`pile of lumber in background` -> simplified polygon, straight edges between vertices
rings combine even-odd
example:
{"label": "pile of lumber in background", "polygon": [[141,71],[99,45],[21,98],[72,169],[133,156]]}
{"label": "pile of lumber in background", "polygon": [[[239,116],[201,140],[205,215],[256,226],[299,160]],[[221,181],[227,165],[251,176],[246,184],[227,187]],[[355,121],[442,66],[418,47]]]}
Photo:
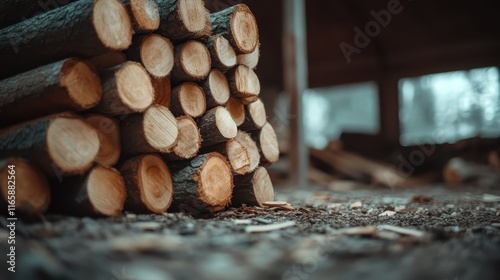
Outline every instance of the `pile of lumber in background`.
{"label": "pile of lumber in background", "polygon": [[[274,199],[274,191],[266,167],[278,160],[279,154],[276,134],[267,120],[265,108],[260,98],[260,82],[254,71],[259,59],[258,29],[254,16],[246,5],[239,4],[211,14],[200,0],[79,0],[5,27],[0,32],[0,181],[2,204],[8,203],[9,170],[15,169],[15,203],[18,211],[38,214],[48,210],[69,215],[118,215],[124,210],[140,213],[165,213],[168,209],[193,213],[218,211],[230,205],[261,205]],[[14,10],[22,15],[24,5],[29,9],[28,1],[18,0]]]}

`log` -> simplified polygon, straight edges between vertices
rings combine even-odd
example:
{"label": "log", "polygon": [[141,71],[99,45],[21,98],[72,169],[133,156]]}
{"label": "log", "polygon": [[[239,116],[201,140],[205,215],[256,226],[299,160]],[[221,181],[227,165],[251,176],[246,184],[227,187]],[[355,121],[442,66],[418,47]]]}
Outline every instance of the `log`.
{"label": "log", "polygon": [[153,213],[160,214],[165,213],[172,203],[173,195],[173,188],[172,177],[167,166],[159,156],[150,154],[135,157],[126,161],[120,169],[120,171],[124,179],[127,192],[127,199],[125,203],[125,210],[129,210],[138,213]]}
{"label": "log", "polygon": [[242,175],[252,172],[258,167],[260,159],[259,150],[255,142],[248,133],[239,130],[236,137],[220,144],[208,147],[203,150],[203,153],[212,152],[217,152],[223,155],[228,159],[234,173]]}
{"label": "log", "polygon": [[196,156],[201,146],[202,139],[197,125],[193,118],[188,116],[182,116],[177,118],[177,123],[179,131],[178,141],[177,142],[171,153],[166,154],[162,155],[165,160],[170,161],[183,160],[190,159]]}
{"label": "log", "polygon": [[266,124],[267,120],[266,109],[265,111],[264,103],[259,99],[245,106],[245,119],[243,123],[240,127],[242,130],[249,131],[258,130],[262,128]]}
{"label": "log", "polygon": [[200,81],[206,78],[210,71],[211,65],[210,55],[208,49],[200,42],[191,40],[183,44],[176,46],[174,52],[174,65],[171,76],[173,84],[178,84],[187,81]]}
{"label": "log", "polygon": [[123,52],[117,51],[112,51],[99,55],[95,56],[89,59],[90,63],[95,66],[96,72],[100,73],[110,68],[115,67],[126,62],[127,58]]}
{"label": "log", "polygon": [[259,62],[260,56],[260,43],[258,43],[256,47],[251,53],[245,54],[241,54],[237,56],[237,64],[245,65],[246,66],[253,70],[255,70],[256,69]]}
{"label": "log", "polygon": [[132,39],[132,29],[130,19],[124,6],[117,0],[81,0],[0,30],[0,65],[9,65],[0,69],[0,79],[18,74],[48,63],[75,56],[82,57],[91,57],[114,50],[123,50],[129,47]]}
{"label": "log", "polygon": [[140,62],[147,71],[155,78],[161,78],[169,75],[173,67],[174,59],[174,51],[173,46],[170,40],[157,34],[151,34],[149,35],[144,35],[135,37],[131,46],[125,53],[129,60]]}
{"label": "log", "polygon": [[237,136],[237,128],[236,124],[227,110],[223,107],[220,106],[207,111],[204,115],[198,119],[198,124],[203,141],[202,142],[202,147],[205,147],[224,142]]}
{"label": "log", "polygon": [[120,124],[122,152],[122,157],[127,158],[141,154],[158,152],[163,153],[168,153],[175,146],[178,136],[178,132],[177,121],[169,109],[160,105],[153,105],[143,113],[132,114]]}
{"label": "log", "polygon": [[5,0],[0,2],[0,30],[8,26],[18,23],[22,21],[58,8],[62,6],[71,3],[77,0],[66,0],[48,1],[18,0]]}
{"label": "log", "polygon": [[232,205],[238,207],[244,204],[248,206],[258,206],[263,207],[265,202],[270,201],[274,201],[274,190],[273,185],[267,170],[263,167],[258,167],[254,172],[244,175],[234,176],[235,186],[233,192]]}
{"label": "log", "polygon": [[136,34],[147,33],[153,32],[159,28],[160,22],[160,18],[159,9],[157,1],[153,0],[122,0],[122,1],[128,12],[131,20],[133,29]]}
{"label": "log", "polygon": [[256,143],[259,149],[261,156],[261,165],[268,166],[278,161],[279,159],[279,149],[277,136],[274,130],[270,124],[266,123],[260,130],[252,132],[252,136]]}
{"label": "log", "polygon": [[156,104],[161,105],[165,107],[170,108],[171,98],[171,87],[170,76],[165,76],[167,77],[159,78],[153,78],[151,79],[154,91],[154,99],[153,104]]}
{"label": "log", "polygon": [[254,16],[246,4],[238,4],[237,5],[230,7],[216,13],[211,14],[210,16],[212,23],[212,30],[213,34],[222,34],[230,43],[238,54],[247,53],[251,53],[256,47],[259,41],[258,34],[258,27]]}
{"label": "log", "polygon": [[205,23],[204,28],[200,31],[196,32],[192,37],[193,38],[195,38],[200,41],[205,41],[209,39],[212,34],[212,28],[210,16],[210,13],[208,9],[205,9]]}
{"label": "log", "polygon": [[107,70],[101,74],[102,85],[103,89],[103,95],[99,104],[93,109],[97,112],[113,116],[122,115],[138,112],[142,112],[148,108],[153,102],[154,98],[154,91],[149,74],[139,63],[133,62],[127,62]]}
{"label": "log", "polygon": [[118,161],[120,157],[121,153],[120,132],[119,125],[119,121],[111,117],[103,115],[95,114],[90,115],[86,116],[86,121],[92,126],[96,129],[99,138],[100,146],[95,162],[107,167],[111,167],[115,165]]}
{"label": "log", "polygon": [[232,95],[238,97],[243,104],[248,104],[257,100],[259,96],[260,92],[260,82],[257,76],[253,70],[244,65],[238,65],[226,73],[228,79],[230,90]]}
{"label": "log", "polygon": [[196,84],[192,82],[185,82],[172,89],[171,100],[171,110],[174,115],[177,116],[187,115],[196,118],[200,117],[206,110],[206,100],[205,95],[202,88]]}
{"label": "log", "polygon": [[88,171],[85,175],[66,178],[62,182],[54,183],[52,189],[53,199],[49,210],[67,215],[86,216],[118,216],[122,211],[127,195],[123,178],[117,170],[113,168],[97,165]]}
{"label": "log", "polygon": [[90,168],[98,153],[99,147],[99,140],[97,131],[80,117],[70,113],[63,113],[49,116],[6,128],[0,131],[0,154],[3,157],[23,157],[37,163],[47,173],[51,176],[56,176],[76,174],[81,174]]}
{"label": "log", "polygon": [[176,43],[190,39],[198,38],[205,28],[206,26],[206,15],[207,11],[202,0],[158,0],[158,3],[160,11],[160,26],[157,33],[170,39]]}
{"label": "log", "polygon": [[93,107],[100,101],[102,93],[102,89],[99,77],[92,66],[85,61],[77,59],[67,59],[61,61],[37,68],[27,72],[0,81],[0,126],[4,126],[13,124],[43,116],[68,110],[77,111],[81,111]]}
{"label": "log", "polygon": [[227,71],[233,67],[237,64],[237,57],[235,52],[233,48],[230,44],[228,40],[221,35],[215,35],[210,37],[207,41],[207,46],[211,55],[212,67],[217,68],[223,71]]}
{"label": "log", "polygon": [[245,107],[238,99],[234,97],[230,97],[225,107],[229,112],[238,127],[239,126],[245,121]]}
{"label": "log", "polygon": [[[47,210],[50,203],[50,187],[47,178],[36,165],[23,158],[11,158],[0,161],[0,189],[1,193],[0,198],[6,205],[15,205],[15,211],[27,214],[39,214],[43,213]],[[7,208],[0,210],[4,212]]]}
{"label": "log", "polygon": [[202,212],[214,212],[222,210],[230,203],[233,189],[233,177],[230,166],[226,159],[221,155],[217,153],[210,153],[200,155],[187,162],[178,162],[181,164],[172,167],[172,171],[174,187],[174,200],[172,206],[175,209],[193,214],[198,214]]}
{"label": "log", "polygon": [[214,68],[210,72],[208,76],[201,84],[206,98],[207,108],[209,109],[213,108],[217,106],[224,106],[227,102],[230,96],[230,94],[228,82],[224,74],[218,69]]}

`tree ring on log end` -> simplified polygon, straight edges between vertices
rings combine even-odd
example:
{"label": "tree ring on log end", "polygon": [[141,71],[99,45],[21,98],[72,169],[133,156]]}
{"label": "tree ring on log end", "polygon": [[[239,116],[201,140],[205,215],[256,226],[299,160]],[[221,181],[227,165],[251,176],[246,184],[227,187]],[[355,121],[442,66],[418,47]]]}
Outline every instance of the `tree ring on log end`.
{"label": "tree ring on log end", "polygon": [[250,166],[250,158],[247,150],[244,145],[237,141],[231,138],[226,144],[226,149],[229,161],[234,172],[238,174],[245,174],[249,172]]}
{"label": "tree ring on log end", "polygon": [[206,108],[206,100],[205,95],[202,88],[196,84],[191,82],[187,82],[182,84],[180,90],[178,94],[179,102],[182,108],[182,110],[185,114],[194,118],[200,117],[205,112]]}
{"label": "tree ring on log end", "polygon": [[173,195],[173,184],[171,174],[168,168],[162,159],[155,155],[146,155],[141,160],[139,170],[139,189],[141,193],[141,199],[145,206],[151,211],[158,214],[165,213],[172,203]]}
{"label": "tree ring on log end", "polygon": [[188,75],[198,80],[200,80],[207,76],[209,72],[211,67],[211,63],[210,54],[208,50],[201,42],[195,41],[189,41],[183,45],[181,51],[181,55],[180,60],[183,68]]}
{"label": "tree ring on log end", "polygon": [[171,42],[166,38],[156,34],[152,34],[144,39],[141,46],[140,51],[141,60],[143,64],[150,74],[157,78],[165,77],[170,73],[173,67],[174,63],[174,55],[173,46]]}
{"label": "tree ring on log end", "polygon": [[137,24],[141,29],[146,30],[150,30],[150,31],[158,29],[160,24],[159,9],[158,5],[156,0],[131,0],[130,5]]}
{"label": "tree ring on log end", "polygon": [[236,70],[235,75],[235,80],[237,92],[236,94],[243,98],[250,97],[255,97],[259,95],[261,90],[260,86],[260,82],[258,77],[255,72],[246,66],[242,65],[239,65]]}
{"label": "tree ring on log end", "polygon": [[61,70],[60,83],[60,87],[65,87],[71,99],[77,104],[86,109],[90,108],[98,104],[102,95],[102,88],[100,79],[90,65],[83,61],[75,59],[69,59],[64,62]]}
{"label": "tree ring on log end", "polygon": [[181,20],[186,28],[188,32],[199,32],[205,28],[205,14],[206,12],[204,3],[200,0],[178,0],[179,10],[179,16]]}
{"label": "tree ring on log end", "polygon": [[263,203],[267,201],[274,201],[274,190],[272,182],[269,175],[267,171],[264,167],[260,167],[254,172],[253,179],[253,187],[255,196],[257,201],[260,206],[263,206]]}
{"label": "tree ring on log end", "polygon": [[231,96],[226,104],[226,108],[230,113],[237,126],[242,125],[245,120],[245,110],[244,105],[239,102],[237,98],[232,97]]}
{"label": "tree ring on log end", "polygon": [[131,62],[127,62],[124,66],[120,68],[116,74],[118,93],[122,102],[134,111],[141,112],[148,108],[153,103],[154,97],[154,91],[149,74],[147,72],[139,63]]}
{"label": "tree ring on log end", "polygon": [[125,50],[132,44],[132,35],[133,33],[131,21],[127,11],[120,1],[114,0],[96,0],[93,7],[93,26],[100,40],[105,47],[115,50]]}
{"label": "tree ring on log end", "polygon": [[244,146],[246,151],[247,151],[248,156],[249,164],[248,168],[245,173],[241,173],[241,174],[245,174],[253,171],[258,167],[260,160],[260,154],[257,145],[249,133],[242,131],[238,131],[237,135],[234,139]]}
{"label": "tree ring on log end", "polygon": [[101,166],[95,166],[89,173],[87,180],[87,191],[90,202],[97,213],[107,216],[116,216],[121,213],[126,197],[126,190],[124,181],[119,172],[112,168],[108,168]]}
{"label": "tree ring on log end", "polygon": [[213,152],[207,159],[201,168],[200,175],[199,193],[201,200],[211,206],[215,206],[226,207],[231,198],[233,186],[233,179],[231,171],[226,159],[219,154]]}
{"label": "tree ring on log end", "polygon": [[237,57],[233,47],[231,46],[229,41],[227,39],[220,35],[216,35],[214,40],[214,44],[217,56],[217,59],[225,66],[230,68],[231,67],[237,64]]}
{"label": "tree ring on log end", "polygon": [[227,139],[231,139],[235,137],[236,137],[238,131],[237,130],[237,126],[229,112],[223,107],[218,107],[215,116],[216,125],[220,131],[221,135]]}
{"label": "tree ring on log end", "polygon": [[154,148],[162,152],[168,152],[176,142],[178,135],[178,131],[177,122],[174,116],[169,109],[160,105],[152,105],[144,114],[144,130],[143,132],[148,143]]}
{"label": "tree ring on log end", "polygon": [[277,136],[274,130],[270,124],[266,123],[262,128],[260,134],[260,139],[259,139],[261,150],[263,155],[269,162],[273,163],[279,160],[279,149]]}
{"label": "tree ring on log end", "polygon": [[243,4],[240,4],[235,7],[234,13],[231,19],[231,31],[236,44],[239,50],[245,53],[251,53],[256,47],[258,43],[258,29],[255,17],[247,6]]}
{"label": "tree ring on log end", "polygon": [[175,154],[179,157],[183,159],[187,159],[192,158],[196,155],[199,150],[201,146],[201,136],[197,125],[195,121],[191,117],[187,116],[177,118],[179,133],[179,139],[176,145],[173,150]]}
{"label": "tree ring on log end", "polygon": [[210,72],[209,76],[209,80],[210,90],[215,101],[218,105],[225,105],[229,99],[230,95],[229,85],[227,79],[223,73],[219,70],[215,69]]}
{"label": "tree ring on log end", "polygon": [[256,127],[257,128],[261,128],[265,125],[267,121],[267,117],[265,107],[263,102],[259,99],[256,100],[256,101],[247,105],[249,113],[250,113],[248,117],[251,117]]}

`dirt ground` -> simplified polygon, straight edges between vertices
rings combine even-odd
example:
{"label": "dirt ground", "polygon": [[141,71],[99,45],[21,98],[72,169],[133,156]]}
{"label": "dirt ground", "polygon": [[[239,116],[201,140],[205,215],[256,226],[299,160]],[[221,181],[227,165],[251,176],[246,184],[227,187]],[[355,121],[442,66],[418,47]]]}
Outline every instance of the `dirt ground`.
{"label": "dirt ground", "polygon": [[[306,191],[278,189],[277,200],[287,200],[296,210],[252,207],[232,208],[216,214],[196,217],[183,213],[169,213],[162,215],[144,215],[126,214],[117,218],[80,218],[49,215],[32,221],[18,220],[16,235],[16,273],[8,272],[6,267],[2,268],[1,279],[148,280],[185,279],[298,279],[440,279],[444,280],[485,279],[500,279],[500,190],[484,190],[474,187],[455,189],[436,186],[407,190],[359,189],[343,192],[316,188]],[[4,267],[8,247],[5,217],[0,217],[0,250]],[[276,224],[288,227],[259,233],[251,232]]]}

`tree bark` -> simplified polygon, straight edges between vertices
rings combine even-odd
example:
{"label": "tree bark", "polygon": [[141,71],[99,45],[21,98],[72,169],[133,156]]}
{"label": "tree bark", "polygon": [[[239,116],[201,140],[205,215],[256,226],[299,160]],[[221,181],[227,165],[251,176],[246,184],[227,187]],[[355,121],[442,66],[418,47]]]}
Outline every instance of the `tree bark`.
{"label": "tree bark", "polygon": [[185,82],[176,87],[172,90],[171,101],[171,108],[172,112],[175,116],[179,116],[186,115],[196,118],[200,117],[206,110],[206,100],[205,95],[202,88],[196,84],[191,82]]}
{"label": "tree bark", "polygon": [[256,47],[259,41],[257,24],[254,16],[246,4],[238,4],[236,5],[210,15],[212,26],[212,34],[222,34],[230,43],[238,54],[251,53]]}
{"label": "tree bark", "polygon": [[233,192],[232,205],[238,207],[244,204],[248,206],[264,206],[263,204],[268,201],[274,201],[274,191],[273,184],[267,171],[264,167],[260,167],[253,172],[245,175],[239,175],[234,177],[235,187]]}
{"label": "tree bark", "polygon": [[[0,199],[7,205],[15,205],[15,211],[27,214],[43,214],[48,208],[51,197],[49,183],[45,175],[36,165],[23,158],[10,158],[0,161],[0,192],[1,190]],[[5,207],[2,211],[7,210]]]}
{"label": "tree bark", "polygon": [[90,63],[95,66],[97,72],[100,73],[110,68],[112,68],[124,63],[127,61],[127,58],[123,52],[117,51],[112,51],[99,55],[95,56],[89,59]]}
{"label": "tree bark", "polygon": [[220,106],[207,111],[204,115],[198,119],[198,124],[203,141],[202,142],[202,147],[210,146],[216,144],[221,143],[234,138],[237,134],[237,127],[234,121],[228,111],[223,107]]}
{"label": "tree bark", "polygon": [[122,157],[127,158],[141,154],[150,153],[166,153],[170,152],[177,142],[178,132],[177,121],[169,109],[160,105],[153,105],[143,113],[132,114],[120,123],[122,151]]}
{"label": "tree bark", "polygon": [[120,157],[121,153],[120,135],[119,122],[117,119],[103,115],[95,114],[91,114],[86,117],[86,121],[95,128],[98,134],[100,145],[98,153],[95,162],[96,162],[106,167],[111,167],[115,165],[118,161]]}
{"label": "tree bark", "polygon": [[188,81],[200,81],[206,78],[210,71],[211,65],[210,55],[208,49],[200,42],[191,40],[183,44],[176,46],[174,50],[174,65],[171,76],[173,85]]}
{"label": "tree bark", "polygon": [[123,50],[129,47],[132,37],[132,29],[129,17],[126,10],[118,0],[81,0],[0,30],[0,64],[5,66],[0,69],[0,78],[12,76],[51,62],[74,56],[83,57],[92,57],[113,50]]}
{"label": "tree bark", "polygon": [[102,92],[101,82],[93,67],[85,61],[77,59],[67,59],[61,61],[37,68],[4,80],[0,81],[0,126],[4,126],[13,124],[51,114],[69,110],[76,111],[80,111],[91,108],[97,104],[101,98]]}
{"label": "tree bark", "polygon": [[202,0],[158,0],[158,3],[160,11],[160,26],[157,33],[168,38],[176,43],[192,39],[198,38],[203,32],[206,27],[206,15],[207,11]]}
{"label": "tree bark", "polygon": [[157,34],[152,34],[148,35],[144,35],[133,38],[133,43],[129,49],[124,52],[129,60],[140,62],[150,75],[156,78],[161,78],[169,75],[173,67],[174,61],[174,51],[173,46],[170,40]]}
{"label": "tree bark", "polygon": [[136,34],[147,33],[153,32],[158,29],[160,24],[160,20],[159,9],[157,1],[153,0],[122,0],[122,1],[128,12],[132,23],[133,29]]}
{"label": "tree bark", "polygon": [[99,147],[99,140],[98,135],[95,129],[80,117],[70,113],[62,113],[27,122],[1,130],[0,133],[0,154],[4,157],[23,157],[35,162],[48,174],[59,178],[64,175],[81,174],[90,168],[98,153]]}
{"label": "tree bark", "polygon": [[233,187],[233,178],[229,164],[223,156],[217,153],[210,153],[199,155],[188,162],[181,162],[172,168],[174,187],[174,196],[173,207],[178,210],[187,212],[195,215],[204,212],[213,212],[222,210],[230,203]]}
{"label": "tree bark", "polygon": [[173,195],[173,185],[170,171],[161,158],[156,155],[148,154],[132,158],[126,161],[120,169],[122,175],[127,189],[127,199],[125,203],[125,209],[138,213],[153,213],[160,214],[165,213],[172,203]]}
{"label": "tree bark", "polygon": [[48,1],[18,0],[4,0],[0,2],[0,29],[2,29],[9,26],[23,21],[38,15],[45,13],[63,6],[75,1],[77,0],[58,0]]}
{"label": "tree bark", "polygon": [[50,210],[59,213],[67,215],[86,216],[118,216],[122,211],[127,195],[123,178],[116,169],[97,165],[91,169],[85,175],[67,178],[61,182],[52,182],[52,188],[53,198]]}
{"label": "tree bark", "polygon": [[197,125],[193,118],[188,116],[182,116],[177,118],[177,121],[179,132],[178,140],[176,144],[171,153],[163,155],[163,158],[168,161],[173,161],[190,159],[196,156],[201,146],[202,139]]}
{"label": "tree bark", "polygon": [[101,75],[103,94],[100,102],[93,110],[97,112],[113,116],[130,114],[131,113],[142,112],[148,108],[153,102],[154,98],[154,91],[149,74],[139,63],[133,62],[127,62],[105,71]]}
{"label": "tree bark", "polygon": [[224,106],[227,102],[230,96],[230,94],[228,82],[224,74],[218,69],[214,68],[210,72],[208,76],[201,84],[202,87],[206,97],[207,109],[210,109],[219,106]]}

